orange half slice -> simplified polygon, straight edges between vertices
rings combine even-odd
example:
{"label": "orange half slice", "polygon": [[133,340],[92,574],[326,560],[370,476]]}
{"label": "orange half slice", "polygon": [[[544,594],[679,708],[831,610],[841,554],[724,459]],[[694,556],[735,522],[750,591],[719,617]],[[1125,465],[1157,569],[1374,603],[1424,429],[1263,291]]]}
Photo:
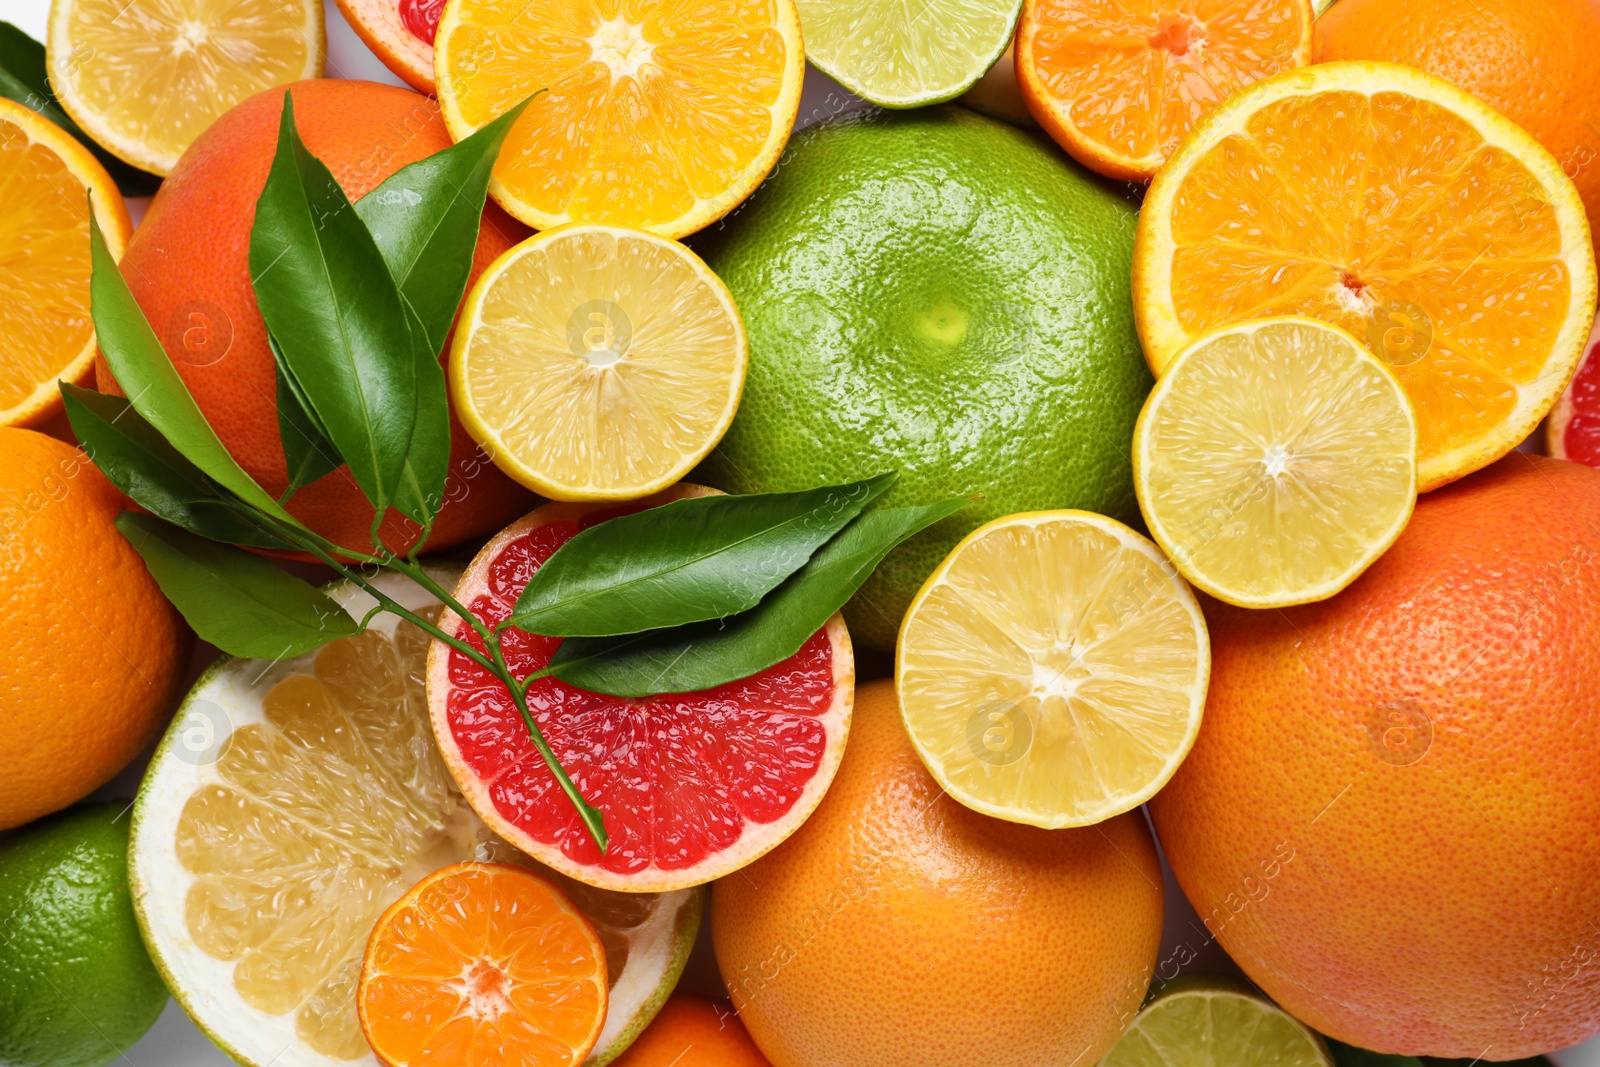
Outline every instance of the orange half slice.
{"label": "orange half slice", "polygon": [[363,1031],[374,1052],[387,1067],[466,1067],[473,1064],[514,1064],[520,1067],[578,1067],[598,1039],[607,1012],[607,978],[604,948],[590,923],[553,884],[523,868],[497,864],[463,863],[441,869],[424,878],[379,918],[369,942],[360,977],[358,1004]]}
{"label": "orange half slice", "polygon": [[1159,376],[1178,352],[1200,335],[1237,320],[1300,314],[1333,323],[1357,337],[1394,370],[1414,404],[1419,428],[1418,486],[1423,492],[1475,471],[1510,451],[1535,428],[1571,378],[1595,312],[1596,273],[1589,229],[1578,193],[1553,156],[1502,115],[1438,78],[1401,66],[1366,61],[1310,65],[1247,88],[1205,118],[1152,183],[1139,216],[1133,271],[1136,322],[1150,366]]}
{"label": "orange half slice", "polygon": [[36,425],[62,409],[57,380],[82,383],[92,367],[96,347],[89,305],[90,258],[89,225],[91,203],[112,255],[120,259],[132,231],[123,198],[100,162],[61,128],[21,105],[0,97],[0,252],[0,426]]}
{"label": "orange half slice", "polygon": [[449,0],[435,38],[435,77],[442,113],[454,138],[461,139],[542,89],[509,133],[491,180],[491,194],[509,213],[540,230],[570,221],[632,226],[675,239],[694,232],[738,205],[770,171],[788,138],[797,113],[805,62],[794,0],[706,0],[690,4],[650,4],[632,0]]}
{"label": "orange half slice", "polygon": [[1025,0],[1016,41],[1016,68],[1019,87],[1032,114],[1060,145],[1084,165],[1110,177],[1147,182],[1201,117],[1246,85],[1310,61],[1313,12],[1307,0]]}

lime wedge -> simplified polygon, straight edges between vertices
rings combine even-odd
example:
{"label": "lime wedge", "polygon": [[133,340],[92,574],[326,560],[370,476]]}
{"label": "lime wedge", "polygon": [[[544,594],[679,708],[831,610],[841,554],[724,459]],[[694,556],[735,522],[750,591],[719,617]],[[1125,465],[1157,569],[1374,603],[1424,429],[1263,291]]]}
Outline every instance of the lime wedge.
{"label": "lime wedge", "polygon": [[908,108],[942,102],[960,95],[980,79],[1010,45],[1021,6],[1020,0],[921,0],[913,5],[896,0],[797,0],[807,59],[851,91],[883,107]]}
{"label": "lime wedge", "polygon": [[1238,982],[1207,976],[1170,982],[1147,1003],[1112,1050],[1100,1062],[1099,1067],[1335,1067],[1322,1039],[1268,1001]]}

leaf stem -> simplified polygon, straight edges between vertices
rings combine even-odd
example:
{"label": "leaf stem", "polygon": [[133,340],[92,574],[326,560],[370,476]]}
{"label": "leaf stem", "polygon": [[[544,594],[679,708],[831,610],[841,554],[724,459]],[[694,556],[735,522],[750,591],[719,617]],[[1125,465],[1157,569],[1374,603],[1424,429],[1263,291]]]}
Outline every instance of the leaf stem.
{"label": "leaf stem", "polygon": [[392,555],[385,561],[371,560],[376,565],[403,575],[436,597],[450,610],[473,627],[484,639],[487,656],[464,641],[403,606],[376,587],[359,572],[343,564],[313,539],[301,537],[297,532],[283,531],[300,546],[375,598],[379,608],[406,620],[471,659],[506,685],[538,751],[602,853],[607,850],[609,839],[601,812],[586,801],[558,759],[531,713],[526,696],[529,680],[518,682],[505,659],[498,633],[489,629],[426,572],[426,568],[413,557],[403,559]]}

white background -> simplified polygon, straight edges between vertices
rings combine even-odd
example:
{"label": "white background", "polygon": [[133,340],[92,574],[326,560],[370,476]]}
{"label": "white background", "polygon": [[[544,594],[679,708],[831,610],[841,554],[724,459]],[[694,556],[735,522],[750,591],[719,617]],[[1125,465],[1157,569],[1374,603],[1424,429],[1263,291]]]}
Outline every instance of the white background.
{"label": "white background", "polygon": [[[175,1002],[169,1002],[166,1012],[147,1036],[117,1060],[118,1067],[231,1067],[233,1062],[196,1030]],[[326,76],[370,80],[403,86],[350,30],[335,5],[327,2],[328,54]],[[1164,866],[1168,906],[1162,960],[1168,960],[1179,945],[1205,942],[1204,928]],[[809,68],[800,110],[800,124],[806,125],[861,103],[826,77]],[[683,980],[683,986],[710,996],[723,995],[705,929]],[[42,40],[45,32],[49,0],[0,0],[0,17]],[[1550,1056],[1559,1067],[1600,1067],[1600,1040],[1599,1036],[1584,1045]],[[1213,942],[1184,968],[1185,973],[1239,973]],[[137,790],[144,763],[141,759],[98,794],[97,798],[131,798]],[[135,221],[143,215],[144,201],[129,202]]]}

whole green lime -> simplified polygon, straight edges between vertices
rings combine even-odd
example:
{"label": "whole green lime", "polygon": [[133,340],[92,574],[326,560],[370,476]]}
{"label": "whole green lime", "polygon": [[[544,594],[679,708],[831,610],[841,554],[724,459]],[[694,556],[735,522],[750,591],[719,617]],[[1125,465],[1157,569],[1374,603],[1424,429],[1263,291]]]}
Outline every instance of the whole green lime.
{"label": "whole green lime", "polygon": [[1043,138],[951,106],[907,112],[860,112],[797,134],[774,174],[734,216],[696,242],[738,302],[749,334],[750,362],[741,408],[728,433],[694,478],[734,493],[781,491],[837,483],[896,468],[901,475],[884,506],[931,502],[955,495],[982,494],[982,500],[895,549],[845,610],[854,637],[872,646],[891,647],[904,611],[923,580],[963,535],[986,521],[1016,512],[1071,507],[1136,521],[1129,452],[1134,423],[1152,383],[1134,329],[1129,285],[1136,207],[1121,192],[1084,171]]}
{"label": "whole green lime", "polygon": [[81,804],[0,838],[0,1067],[100,1067],[115,1060],[151,1027],[167,1002],[167,990],[146,952],[130,903],[127,868],[128,820],[119,804]]}

